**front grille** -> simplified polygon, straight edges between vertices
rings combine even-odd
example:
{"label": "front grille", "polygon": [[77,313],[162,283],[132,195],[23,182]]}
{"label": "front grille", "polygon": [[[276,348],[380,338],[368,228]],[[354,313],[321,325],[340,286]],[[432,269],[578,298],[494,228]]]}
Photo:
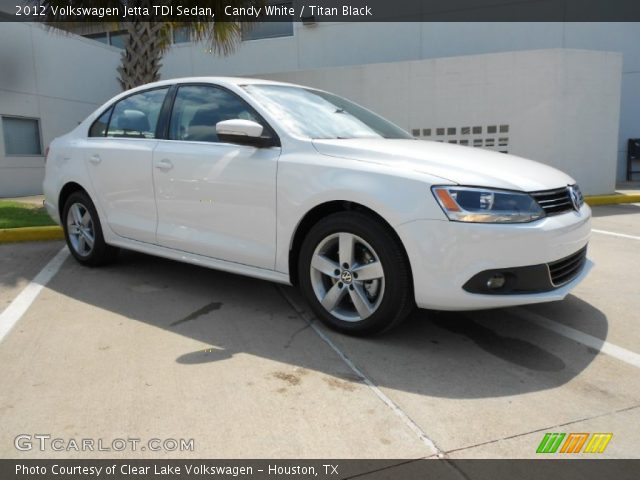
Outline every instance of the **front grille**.
{"label": "front grille", "polygon": [[554,287],[559,287],[573,280],[581,271],[586,261],[587,246],[569,256],[559,260],[547,264],[549,271],[552,283]]}
{"label": "front grille", "polygon": [[[533,192],[529,193],[537,202],[547,215],[551,215],[563,213],[574,209],[570,194],[569,186],[557,189]],[[584,200],[580,190],[576,184],[573,187],[579,198],[579,205],[581,206]]]}

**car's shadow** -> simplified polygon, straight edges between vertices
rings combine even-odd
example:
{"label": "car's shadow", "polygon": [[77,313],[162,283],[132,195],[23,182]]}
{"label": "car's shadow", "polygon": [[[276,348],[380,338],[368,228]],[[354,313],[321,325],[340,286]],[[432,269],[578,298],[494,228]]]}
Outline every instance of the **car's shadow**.
{"label": "car's shadow", "polygon": [[[292,288],[131,252],[122,252],[117,264],[97,269],[88,269],[69,259],[48,287],[73,299],[170,332],[192,338],[212,347],[187,352],[166,361],[177,362],[186,368],[225,360],[238,354],[258,356],[304,369],[322,372],[348,382],[361,381],[346,369],[340,370],[335,366],[341,363],[332,351],[284,299],[280,287],[294,292]],[[372,338],[352,338],[330,332],[328,337],[380,386],[423,395],[452,398],[482,398],[514,395],[554,388],[569,382],[591,363],[600,349],[590,348],[541,327],[520,317],[515,309],[456,313],[416,311],[405,323],[388,333]],[[547,305],[526,307],[527,311],[537,313],[557,322],[578,325],[587,333],[603,341],[607,338],[608,323],[604,313],[574,296],[569,296],[565,301]]]}

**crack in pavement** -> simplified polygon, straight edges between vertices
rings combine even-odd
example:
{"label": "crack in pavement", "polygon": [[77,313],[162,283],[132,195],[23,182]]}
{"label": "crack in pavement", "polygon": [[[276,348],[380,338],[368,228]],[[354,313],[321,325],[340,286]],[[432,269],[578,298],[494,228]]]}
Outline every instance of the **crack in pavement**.
{"label": "crack in pavement", "polygon": [[[463,478],[470,478],[454,464],[450,458],[450,454],[520,437],[534,433],[547,431],[574,424],[629,411],[640,408],[640,404],[616,410],[537,429],[454,449],[446,450],[439,448],[433,440],[429,438],[419,425],[415,422],[398,406],[388,397],[343,353],[315,323],[313,317],[309,318],[310,314],[298,305],[296,301],[287,294],[280,286],[275,286],[280,294],[302,320],[306,322],[306,326],[294,332],[290,340],[289,345],[294,336],[307,328],[311,327],[324,342],[328,344],[357,376],[363,382],[416,434],[423,443],[433,449],[436,453],[422,458],[436,458],[444,461],[448,464]],[[356,478],[367,474],[359,474],[351,478]],[[394,466],[388,466],[380,470],[385,470]]]}
{"label": "crack in pavement", "polygon": [[307,323],[306,325],[293,332],[288,340],[285,344],[284,347],[285,349],[290,347],[297,336],[299,334],[305,330],[311,327],[311,323]]}
{"label": "crack in pavement", "polygon": [[467,450],[495,443],[525,436],[533,433],[544,432],[586,421],[629,411],[640,408],[640,404],[608,412],[563,423],[545,427],[521,433],[487,441],[472,445],[449,450],[442,452],[446,455],[456,452]]}
{"label": "crack in pavement", "polygon": [[290,297],[280,285],[275,287],[283,298],[288,303],[301,319],[307,323],[327,346],[329,346],[359,379],[406,425],[427,448],[436,453],[438,457],[442,457],[443,452],[435,443],[409,415],[389,397],[368,377],[363,372],[329,337],[313,320],[313,317],[300,307],[294,299]]}

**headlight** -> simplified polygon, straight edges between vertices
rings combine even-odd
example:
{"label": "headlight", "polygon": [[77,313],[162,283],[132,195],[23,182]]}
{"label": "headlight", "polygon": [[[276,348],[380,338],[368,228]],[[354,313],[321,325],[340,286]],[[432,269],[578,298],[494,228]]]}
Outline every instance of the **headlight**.
{"label": "headlight", "polygon": [[544,217],[545,213],[533,198],[529,194],[516,192],[483,188],[452,186],[433,186],[432,191],[436,199],[450,220],[464,222],[491,223],[519,223],[530,222]]}

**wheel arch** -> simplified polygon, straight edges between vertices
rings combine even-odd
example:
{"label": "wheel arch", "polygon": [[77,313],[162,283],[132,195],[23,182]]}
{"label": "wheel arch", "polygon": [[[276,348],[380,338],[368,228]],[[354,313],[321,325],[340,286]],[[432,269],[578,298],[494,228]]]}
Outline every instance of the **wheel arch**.
{"label": "wheel arch", "polygon": [[404,245],[400,237],[393,227],[386,219],[370,208],[357,202],[345,200],[331,200],[315,206],[306,213],[296,227],[290,244],[288,260],[288,267],[290,282],[294,285],[298,285],[298,266],[300,250],[303,241],[309,231],[318,221],[327,216],[336,213],[342,212],[355,211],[366,215],[378,222],[394,237],[401,249],[408,268],[411,278],[413,278],[410,261]]}
{"label": "wheel arch", "polygon": [[63,221],[63,212],[64,206],[67,200],[71,194],[77,191],[82,191],[86,193],[90,197],[88,191],[78,183],[73,181],[68,181],[62,188],[58,197],[58,211],[61,221]]}

